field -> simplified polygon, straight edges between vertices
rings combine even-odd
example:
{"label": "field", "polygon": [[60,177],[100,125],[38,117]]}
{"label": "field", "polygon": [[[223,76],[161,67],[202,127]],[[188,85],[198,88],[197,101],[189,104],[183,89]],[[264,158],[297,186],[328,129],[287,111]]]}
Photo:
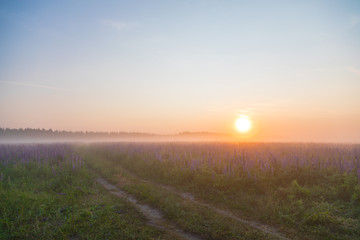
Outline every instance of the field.
{"label": "field", "polygon": [[96,143],[86,144],[0,145],[0,239],[359,239],[360,233],[360,145],[353,144],[255,143]]}

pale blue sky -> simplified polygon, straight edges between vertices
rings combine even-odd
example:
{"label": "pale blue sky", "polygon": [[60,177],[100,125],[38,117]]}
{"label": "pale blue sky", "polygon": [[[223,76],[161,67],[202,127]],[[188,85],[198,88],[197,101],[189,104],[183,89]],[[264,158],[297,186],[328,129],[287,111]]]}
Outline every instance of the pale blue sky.
{"label": "pale blue sky", "polygon": [[[273,133],[281,120],[290,123],[289,129],[307,126],[304,131],[312,132],[321,125],[328,126],[319,135],[323,136],[330,128],[333,132],[328,137],[351,139],[357,138],[360,134],[360,1],[195,1],[1,1],[0,6],[0,127],[34,127],[75,130],[116,130],[167,133],[183,131],[203,131],[232,132],[231,124],[237,114],[246,112],[265,130]],[[347,125],[346,129],[336,129],[340,125]]]}

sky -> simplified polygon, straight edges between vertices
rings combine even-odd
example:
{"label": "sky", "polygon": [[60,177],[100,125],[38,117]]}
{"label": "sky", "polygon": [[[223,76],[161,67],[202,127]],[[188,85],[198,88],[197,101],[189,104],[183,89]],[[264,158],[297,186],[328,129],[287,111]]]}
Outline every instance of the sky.
{"label": "sky", "polygon": [[121,131],[169,134],[187,131],[203,131],[236,134],[234,124],[237,116],[246,115],[252,122],[252,131],[240,136],[254,141],[319,141],[360,142],[360,1],[339,0],[269,1],[234,0],[214,1],[189,0],[137,1],[24,1],[0,0],[0,126],[14,128],[38,128],[83,131]]}

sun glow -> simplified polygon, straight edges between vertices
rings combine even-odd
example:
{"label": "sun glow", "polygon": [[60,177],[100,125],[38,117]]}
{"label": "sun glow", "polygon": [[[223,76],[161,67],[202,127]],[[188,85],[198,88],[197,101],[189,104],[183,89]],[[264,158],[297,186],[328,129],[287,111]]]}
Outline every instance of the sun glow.
{"label": "sun glow", "polygon": [[242,133],[246,133],[250,131],[252,126],[251,120],[246,116],[242,116],[238,118],[235,123],[236,130]]}

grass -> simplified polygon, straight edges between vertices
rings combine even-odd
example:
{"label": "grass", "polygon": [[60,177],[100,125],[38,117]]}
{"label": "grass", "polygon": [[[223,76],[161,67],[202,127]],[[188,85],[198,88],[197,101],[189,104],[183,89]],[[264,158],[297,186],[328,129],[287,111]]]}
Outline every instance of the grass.
{"label": "grass", "polygon": [[226,217],[219,215],[205,207],[199,206],[183,200],[178,196],[155,185],[141,181],[124,172],[122,166],[117,162],[111,161],[109,157],[105,157],[98,153],[87,149],[82,153],[85,160],[92,168],[100,173],[105,178],[122,187],[122,189],[134,195],[140,200],[161,210],[168,220],[174,222],[181,228],[196,235],[203,239],[277,239],[277,238],[266,234],[247,225]]}
{"label": "grass", "polygon": [[[275,166],[272,174],[258,172],[256,168],[246,175],[241,170],[230,170],[221,165],[215,166],[215,170],[205,165],[194,168],[191,161],[185,158],[193,153],[181,150],[186,162],[185,168],[176,157],[174,145],[170,145],[170,153],[155,144],[155,148],[165,152],[161,161],[155,158],[149,149],[143,151],[141,144],[133,144],[130,152],[114,151],[108,148],[113,145],[80,145],[76,149],[58,146],[26,147],[14,148],[7,146],[1,148],[0,157],[0,239],[177,239],[174,235],[149,226],[144,216],[138,212],[134,206],[123,199],[113,196],[95,181],[96,176],[100,175],[137,198],[140,202],[148,204],[161,210],[166,220],[175,223],[178,228],[191,233],[203,239],[277,239],[276,236],[266,234],[245,224],[219,214],[209,208],[184,199],[173,192],[163,188],[159,185],[171,186],[178,191],[191,193],[195,198],[220,209],[224,209],[239,217],[273,226],[290,239],[357,239],[360,235],[360,184],[356,174],[350,171],[340,171],[332,166],[319,169],[306,166],[300,168]],[[352,160],[350,155],[342,156],[345,160],[341,167],[348,169]],[[50,153],[69,149],[68,153]],[[39,157],[40,152],[44,152],[44,158]],[[46,152],[47,148],[53,150]]]}
{"label": "grass", "polygon": [[[182,191],[192,193],[196,198],[220,208],[226,209],[245,218],[258,221],[275,226],[293,239],[357,239],[360,235],[360,204],[359,199],[360,187],[357,177],[353,174],[339,172],[335,169],[328,168],[320,171],[312,168],[294,169],[279,172],[273,176],[259,177],[254,181],[243,176],[216,174],[205,167],[194,171],[188,168],[180,168],[174,163],[167,161],[159,161],[150,157],[148,153],[128,154],[114,152],[102,147],[96,149],[93,145],[89,155],[98,155],[100,160],[96,168],[102,171],[109,178],[115,180],[123,168],[141,178],[158,184],[169,185]],[[217,227],[205,222],[209,219],[215,222],[222,221],[228,226],[235,224],[215,216],[204,217],[197,220],[191,213],[199,213],[203,210],[181,205],[181,201],[177,199],[166,200],[171,196],[163,197],[161,191],[148,184],[139,185],[133,184],[124,188],[135,194],[140,198],[160,208],[166,213],[168,218],[173,220],[186,229],[199,234],[207,239],[222,239],[218,234],[234,231],[227,228]],[[230,235],[226,235],[227,239],[238,235]],[[173,210],[174,206],[178,206],[179,210]],[[185,212],[184,216],[175,212]],[[202,226],[212,226],[205,230]],[[188,229],[187,223],[193,227]],[[192,210],[187,212],[187,207]],[[107,169],[111,166],[111,170]]]}
{"label": "grass", "polygon": [[0,239],[175,239],[163,232],[146,225],[146,219],[128,202],[111,195],[94,181],[94,175],[85,167],[74,169],[70,166],[64,166],[60,169],[56,166],[39,165],[33,162],[23,165],[14,164],[0,165],[0,172],[2,176],[0,183]]}

